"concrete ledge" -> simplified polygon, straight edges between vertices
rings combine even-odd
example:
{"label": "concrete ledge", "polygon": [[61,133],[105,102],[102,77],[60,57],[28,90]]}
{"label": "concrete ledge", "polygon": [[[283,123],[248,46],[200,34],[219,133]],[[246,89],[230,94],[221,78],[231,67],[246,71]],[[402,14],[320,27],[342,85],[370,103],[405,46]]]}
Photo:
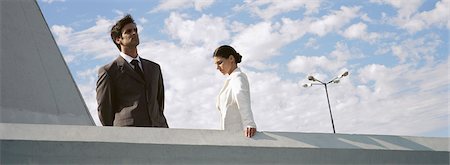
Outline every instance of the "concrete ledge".
{"label": "concrete ledge", "polygon": [[449,138],[404,137],[400,136],[363,135],[304,133],[272,132],[260,132],[253,139],[244,138],[241,132],[230,132],[215,130],[198,130],[151,128],[130,128],[79,126],[52,125],[12,124],[0,123],[1,164],[31,163],[44,164],[54,163],[97,164],[230,164],[324,164],[449,164]]}

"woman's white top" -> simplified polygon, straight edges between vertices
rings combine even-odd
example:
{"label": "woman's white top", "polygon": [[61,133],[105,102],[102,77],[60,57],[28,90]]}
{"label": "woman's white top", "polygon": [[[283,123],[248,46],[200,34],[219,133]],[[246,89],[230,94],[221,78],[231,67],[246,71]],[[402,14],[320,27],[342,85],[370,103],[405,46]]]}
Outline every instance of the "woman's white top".
{"label": "woman's white top", "polygon": [[225,83],[218,96],[216,105],[221,114],[221,128],[224,130],[232,130],[239,131],[244,129],[247,127],[256,128],[256,125],[254,121],[252,112],[251,107],[250,92],[248,79],[245,73],[241,72],[240,68],[236,68],[228,77]]}

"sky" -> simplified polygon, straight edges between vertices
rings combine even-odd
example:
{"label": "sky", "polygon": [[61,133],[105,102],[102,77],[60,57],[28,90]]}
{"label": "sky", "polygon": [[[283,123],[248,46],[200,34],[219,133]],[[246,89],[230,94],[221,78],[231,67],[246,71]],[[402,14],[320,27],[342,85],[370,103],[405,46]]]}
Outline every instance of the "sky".
{"label": "sky", "polygon": [[450,0],[347,0],[343,1],[323,0],[135,0],[37,0],[39,6],[92,116],[97,125],[101,125],[98,118],[95,88],[98,68],[112,61],[119,56],[119,52],[110,38],[109,31],[113,24],[126,14],[131,14],[137,23],[140,39],[138,50],[140,56],[160,64],[163,74],[165,89],[165,115],[171,128],[188,129],[220,129],[220,114],[215,105],[217,96],[226,78],[217,70],[212,57],[215,48],[225,44],[233,46],[244,58],[238,66],[249,76],[252,112],[259,131],[325,133],[333,133],[324,85],[314,85],[307,88],[303,87],[310,75],[322,81],[329,81],[347,71],[349,75],[341,79],[339,83],[332,83],[327,86],[336,133],[353,134],[370,134],[435,137],[449,137],[450,122],[449,117],[449,31],[450,27],[449,14]]}

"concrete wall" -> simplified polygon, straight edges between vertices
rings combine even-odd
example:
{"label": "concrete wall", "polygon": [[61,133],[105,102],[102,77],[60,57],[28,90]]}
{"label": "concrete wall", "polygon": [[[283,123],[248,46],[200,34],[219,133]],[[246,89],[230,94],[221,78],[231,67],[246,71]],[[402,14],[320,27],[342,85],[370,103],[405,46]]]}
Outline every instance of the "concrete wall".
{"label": "concrete wall", "polygon": [[1,87],[0,96],[0,123],[26,123],[59,124],[94,125],[93,121],[63,58],[37,4],[34,0],[0,0],[0,11],[1,21],[0,26],[1,42],[0,53],[1,57],[0,64],[0,83]]}
{"label": "concrete wall", "polygon": [[449,138],[434,138],[370,135],[327,134],[313,133],[261,132],[251,139],[243,137],[242,133],[213,130],[197,130],[153,128],[130,128],[50,125],[8,124],[0,124],[1,164],[154,164],[449,164]]}

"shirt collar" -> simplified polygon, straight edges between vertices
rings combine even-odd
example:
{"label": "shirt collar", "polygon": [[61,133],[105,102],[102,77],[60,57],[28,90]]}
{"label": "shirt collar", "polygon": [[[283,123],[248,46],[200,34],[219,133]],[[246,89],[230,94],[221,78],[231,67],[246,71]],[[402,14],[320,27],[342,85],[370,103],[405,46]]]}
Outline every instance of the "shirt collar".
{"label": "shirt collar", "polygon": [[132,63],[130,62],[135,59],[136,60],[140,63],[141,63],[141,61],[139,55],[136,56],[136,58],[132,58],[131,56],[124,54],[126,53],[120,52],[120,56],[122,56],[128,63]]}

